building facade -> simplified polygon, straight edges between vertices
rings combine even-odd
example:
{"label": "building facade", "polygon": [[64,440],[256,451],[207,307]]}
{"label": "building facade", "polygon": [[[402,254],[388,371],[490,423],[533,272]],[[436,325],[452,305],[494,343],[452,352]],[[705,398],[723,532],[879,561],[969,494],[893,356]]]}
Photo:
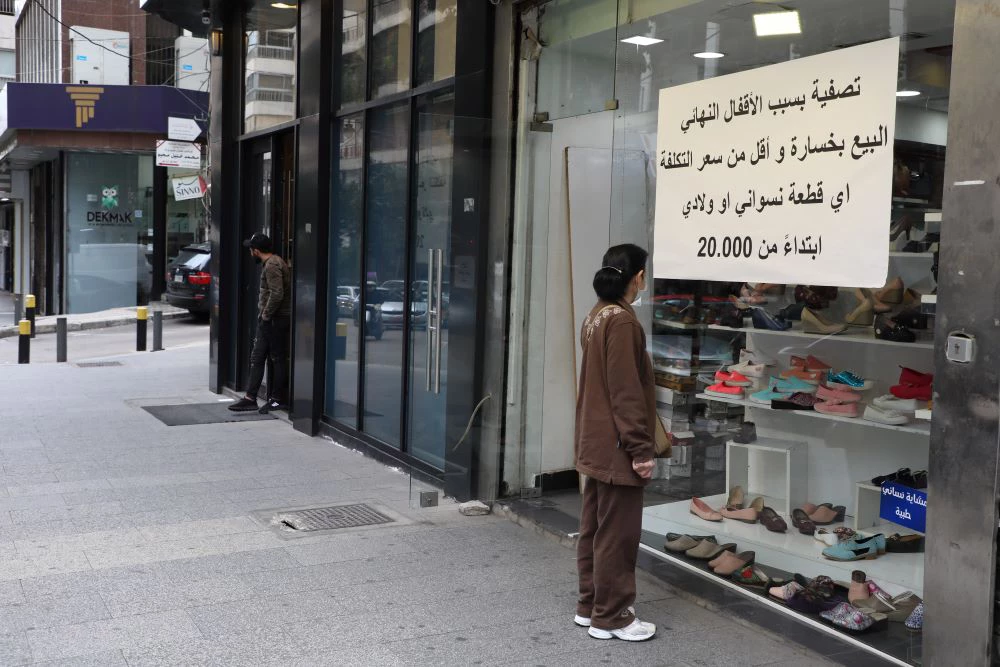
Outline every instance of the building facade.
{"label": "building facade", "polygon": [[166,138],[168,112],[187,118],[207,117],[207,91],[207,56],[207,40],[184,36],[180,27],[141,11],[137,0],[119,0],[109,3],[28,0],[16,18],[17,80],[3,97],[5,112],[0,135],[0,169],[11,174],[11,183],[5,190],[13,243],[10,289],[19,295],[34,293],[41,314],[79,313],[147,303],[162,295],[167,264],[186,245],[206,240],[206,206],[199,200],[175,200],[169,179],[191,175],[193,171],[154,166],[157,140]]}
{"label": "building facade", "polygon": [[[987,664],[994,659],[998,431],[995,316],[995,198],[996,90],[985,67],[1000,21],[987,0],[794,1],[777,6],[724,0],[563,0],[507,2],[409,0],[212,3],[146,1],[145,8],[192,31],[210,21],[213,43],[211,124],[213,285],[210,387],[238,391],[246,381],[257,275],[239,242],[257,230],[271,234],[294,270],[291,420],[299,431],[329,434],[438,484],[459,499],[543,494],[568,507],[580,481],[572,467],[578,329],[593,300],[589,284],[606,246],[631,241],[650,249],[650,288],[637,305],[657,372],[659,410],[675,446],[647,490],[643,550],[693,577],[703,576],[894,664]],[[886,190],[878,205],[850,215],[869,222],[844,263],[857,267],[863,244],[878,246],[886,261],[885,284],[817,286],[825,275],[806,267],[778,282],[748,269],[738,282],[708,279],[693,258],[663,270],[657,258],[681,241],[683,228],[666,227],[656,208],[673,163],[659,143],[674,104],[702,125],[716,118],[687,86],[714,80],[734,87],[730,118],[751,114],[735,92],[756,70],[842,52],[846,61],[857,47],[882,48],[880,57],[857,67],[888,72],[889,83],[865,71],[824,64],[823,77],[867,82],[813,93],[771,102],[770,115],[793,109],[787,123],[762,139],[754,165],[796,130],[797,109],[870,94],[887,101],[891,123],[861,114],[857,122],[894,130],[891,139],[853,139],[892,165],[870,178]],[[789,522],[800,504],[830,502],[836,524],[865,534],[903,533],[915,550],[878,555],[860,566],[901,605],[926,600],[924,634],[910,635],[899,618],[858,638],[711,574],[695,561],[662,550],[666,533],[714,534],[758,554],[758,565],[777,578],[797,574],[849,581],[858,565],[822,557],[823,544],[794,530],[776,537],[762,525],[706,524],[690,518],[692,496],[723,506],[734,485],[761,497]],[[750,397],[769,387],[720,389],[714,373],[739,362],[742,349],[774,365],[769,372],[830,383],[825,366],[863,376],[863,407],[796,413]],[[884,497],[898,491],[926,509],[926,523],[886,518]],[[795,159],[844,150],[834,137],[819,147],[808,140]],[[880,405],[910,406],[879,395],[920,401],[909,414],[888,417]],[[745,421],[756,424],[757,444],[733,438]],[[715,184],[735,188],[738,171],[721,171]],[[785,202],[780,195],[752,205],[760,213]],[[911,475],[878,480],[905,467]]]}

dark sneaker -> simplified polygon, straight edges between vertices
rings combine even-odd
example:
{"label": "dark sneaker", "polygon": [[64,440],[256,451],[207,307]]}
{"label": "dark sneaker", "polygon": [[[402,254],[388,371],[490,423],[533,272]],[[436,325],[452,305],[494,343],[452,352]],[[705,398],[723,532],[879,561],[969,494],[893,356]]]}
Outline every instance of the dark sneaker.
{"label": "dark sneaker", "polygon": [[262,407],[257,411],[261,414],[267,414],[271,411],[276,410],[283,410],[287,411],[287,405],[275,399],[268,399]]}
{"label": "dark sneaker", "polygon": [[246,412],[253,411],[258,409],[258,405],[255,399],[250,399],[245,397],[228,406],[228,410],[236,412]]}

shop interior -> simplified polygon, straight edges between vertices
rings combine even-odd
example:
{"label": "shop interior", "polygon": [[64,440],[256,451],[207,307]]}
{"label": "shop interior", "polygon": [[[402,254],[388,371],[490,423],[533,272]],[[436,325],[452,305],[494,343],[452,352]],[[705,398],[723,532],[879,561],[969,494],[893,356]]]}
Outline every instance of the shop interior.
{"label": "shop interior", "polygon": [[[780,8],[797,14],[798,30],[782,35],[757,35],[753,15],[775,10],[773,5],[720,0],[686,3],[605,1],[547,3],[522,15],[517,184],[513,260],[511,365],[507,430],[524,444],[522,459],[505,462],[510,483],[543,490],[535,502],[577,516],[580,494],[575,479],[558,490],[552,480],[569,480],[573,462],[572,431],[578,351],[578,326],[594,302],[590,281],[607,246],[628,241],[653,248],[658,90],[895,36],[901,36],[891,215],[884,221],[890,261],[883,288],[656,280],[635,305],[647,332],[656,373],[658,412],[674,443],[670,458],[661,458],[646,494],[643,550],[875,651],[899,664],[920,664],[920,635],[907,625],[923,594],[923,540],[916,521],[881,519],[881,496],[887,488],[926,500],[933,371],[933,338],[954,8],[953,1],[789,0]],[[867,615],[860,633],[822,618],[819,605],[797,605],[774,595],[794,597],[796,580],[826,604],[848,601]],[[706,564],[725,550],[742,562],[724,576]],[[842,552],[856,542],[875,545],[870,552]]]}

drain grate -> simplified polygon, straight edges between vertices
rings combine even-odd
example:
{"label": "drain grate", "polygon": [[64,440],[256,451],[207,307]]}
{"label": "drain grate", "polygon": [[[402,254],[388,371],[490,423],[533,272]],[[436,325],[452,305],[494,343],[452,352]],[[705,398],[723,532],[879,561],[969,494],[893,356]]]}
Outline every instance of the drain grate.
{"label": "drain grate", "polygon": [[76,366],[81,368],[104,367],[108,367],[123,366],[123,363],[119,361],[95,361],[91,362],[80,362],[75,364]]}
{"label": "drain grate", "polygon": [[274,522],[280,525],[284,529],[299,532],[305,532],[349,528],[382,524],[394,522],[394,520],[366,504],[343,505],[317,508],[295,511],[281,512],[275,515]]}

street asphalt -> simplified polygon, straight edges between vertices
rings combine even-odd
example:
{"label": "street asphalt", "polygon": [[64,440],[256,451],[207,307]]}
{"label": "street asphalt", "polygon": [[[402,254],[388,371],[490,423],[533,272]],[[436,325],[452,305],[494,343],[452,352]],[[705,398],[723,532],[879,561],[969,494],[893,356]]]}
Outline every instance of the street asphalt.
{"label": "street asphalt", "polygon": [[[417,492],[428,489],[404,475],[323,438],[310,438],[278,420],[166,427],[142,406],[219,402],[224,398],[207,391],[208,332],[189,329],[191,339],[158,353],[115,352],[95,336],[77,338],[81,359],[102,355],[122,365],[99,367],[49,363],[4,366],[0,418],[0,665],[591,665],[821,665],[830,663],[797,645],[674,596],[662,582],[643,572],[639,576],[638,615],[660,627],[656,639],[640,644],[594,640],[573,624],[576,577],[573,550],[497,516],[463,517],[448,499],[435,508],[419,509]],[[262,520],[274,509],[344,504],[366,502],[395,520],[389,524],[290,538]]]}

